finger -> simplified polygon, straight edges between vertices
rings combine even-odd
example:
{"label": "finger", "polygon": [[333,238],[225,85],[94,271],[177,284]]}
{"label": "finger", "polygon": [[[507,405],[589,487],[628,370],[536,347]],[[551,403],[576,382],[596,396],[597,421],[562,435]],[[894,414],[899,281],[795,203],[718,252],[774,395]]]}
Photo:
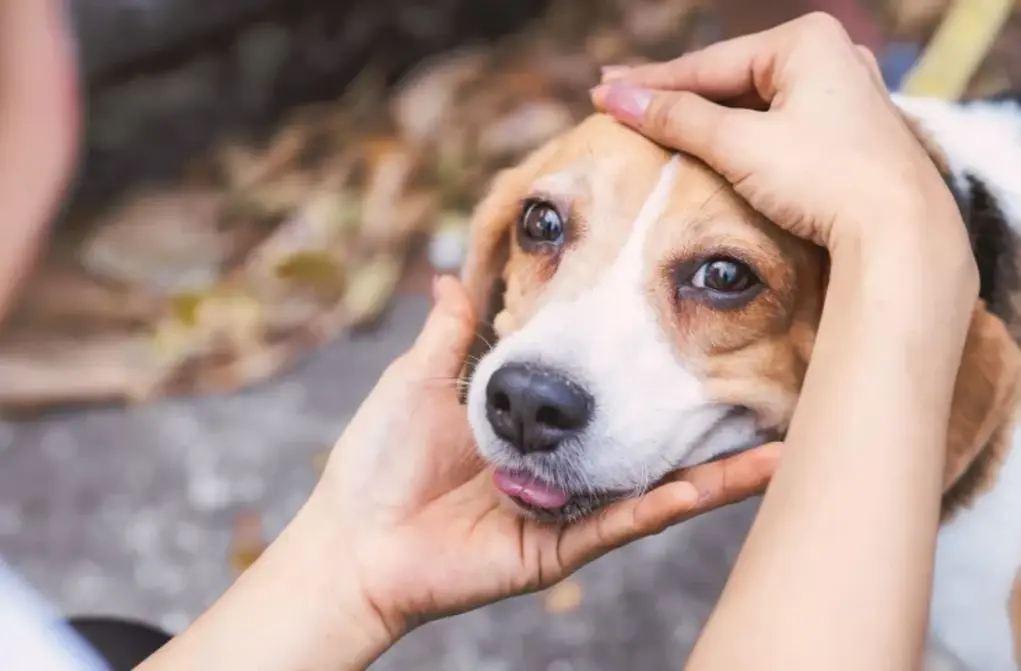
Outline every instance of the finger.
{"label": "finger", "polygon": [[773,151],[767,136],[770,130],[761,123],[761,113],[724,107],[695,94],[681,91],[667,91],[636,88],[626,84],[613,83],[593,89],[592,98],[597,108],[659,143],[697,156],[718,172],[731,179],[750,174],[767,166]]}
{"label": "finger", "polygon": [[608,65],[601,68],[601,83],[607,83],[621,78],[633,69],[633,66],[619,65]]}
{"label": "finger", "polygon": [[438,276],[433,283],[434,305],[418,337],[405,357],[427,367],[430,376],[454,376],[459,373],[474,337],[475,319],[471,305],[459,281],[451,276]]}
{"label": "finger", "polygon": [[[747,99],[752,93],[768,105],[781,88],[782,64],[790,64],[793,50],[808,47],[811,51],[798,61],[798,72],[813,77],[821,84],[833,79],[833,71],[827,68],[831,43],[851,42],[842,24],[831,16],[815,12],[764,31],[718,42],[668,62],[641,65],[627,70],[611,69],[606,82],[625,83],[644,88],[689,91],[716,101]],[[809,54],[817,52],[820,58],[811,58]]]}
{"label": "finger", "polygon": [[727,100],[754,93],[767,99],[773,96],[768,87],[765,92],[759,91],[754,73],[758,63],[763,60],[764,47],[771,35],[757,33],[713,44],[700,50],[690,52],[670,61],[645,64],[633,67],[613,66],[603,69],[602,83],[617,82],[648,89],[683,90],[692,92],[714,100]]}
{"label": "finger", "polygon": [[765,488],[776,469],[782,443],[770,443],[763,446],[724,459],[688,469],[675,474],[672,478],[692,484],[698,493],[698,501],[694,512],[703,512],[739,501],[762,492]]}
{"label": "finger", "polygon": [[887,88],[877,59],[873,53],[869,48],[860,45],[856,45],[856,49],[858,53],[858,58],[868,70],[870,76],[875,84],[885,91]]}
{"label": "finger", "polygon": [[688,516],[697,503],[699,494],[689,482],[670,482],[654,489],[643,496],[614,503],[598,514],[566,528],[561,536],[557,555],[563,572],[569,572],[613,549],[640,538],[660,532],[672,524]]}

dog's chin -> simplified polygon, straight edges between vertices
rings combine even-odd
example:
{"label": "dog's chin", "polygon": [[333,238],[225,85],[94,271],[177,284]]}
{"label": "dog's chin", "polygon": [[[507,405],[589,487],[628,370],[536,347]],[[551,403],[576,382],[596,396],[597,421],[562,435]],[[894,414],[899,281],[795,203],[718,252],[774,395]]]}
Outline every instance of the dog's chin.
{"label": "dog's chin", "polygon": [[507,481],[514,478],[530,480],[533,485],[541,487],[553,487],[548,484],[543,484],[533,475],[519,471],[512,473],[498,470],[495,479],[495,485],[507,499],[511,503],[525,516],[543,524],[560,525],[576,522],[594,514],[603,508],[615,502],[630,497],[630,493],[617,491],[575,491],[559,490],[562,501],[538,500],[527,491],[518,492],[512,487],[507,487]]}
{"label": "dog's chin", "polygon": [[530,504],[517,497],[507,496],[522,514],[542,524],[553,526],[575,523],[584,519],[596,513],[601,509],[616,501],[624,499],[627,495],[579,495],[573,496],[562,508],[550,509],[538,507]]}

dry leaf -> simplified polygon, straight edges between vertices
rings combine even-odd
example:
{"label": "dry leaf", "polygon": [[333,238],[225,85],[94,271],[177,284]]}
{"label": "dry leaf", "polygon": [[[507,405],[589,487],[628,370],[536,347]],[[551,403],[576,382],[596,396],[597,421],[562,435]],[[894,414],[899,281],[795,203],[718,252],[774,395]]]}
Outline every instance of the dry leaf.
{"label": "dry leaf", "polygon": [[399,203],[408,187],[417,164],[415,153],[410,148],[395,140],[382,139],[367,147],[368,169],[362,208],[361,234],[369,244],[382,245],[399,236],[400,222],[394,203]]}
{"label": "dry leaf", "polygon": [[562,614],[574,611],[580,606],[583,600],[583,590],[579,582],[568,579],[552,587],[546,592],[544,605],[547,612],[553,614]]}
{"label": "dry leaf", "polygon": [[478,143],[479,150],[484,154],[495,157],[510,155],[519,156],[536,147],[571,127],[575,122],[574,116],[564,104],[551,100],[526,103],[487,126],[479,136]]}
{"label": "dry leaf", "polygon": [[360,326],[380,315],[386,307],[399,282],[403,265],[397,257],[381,255],[365,265],[356,269],[351,275],[346,293],[343,299],[343,310],[350,326]]}
{"label": "dry leaf", "polygon": [[276,219],[283,217],[302,205],[317,188],[316,180],[312,175],[302,172],[292,172],[256,188],[235,194],[231,201],[232,208],[243,214],[251,214],[259,218]]}
{"label": "dry leaf", "polygon": [[128,327],[153,321],[161,315],[163,306],[160,297],[129,287],[114,287],[102,284],[81,272],[63,265],[53,264],[41,269],[25,287],[17,311],[9,317],[7,325],[28,323],[46,327],[49,331],[73,324],[77,332],[83,334],[117,326]]}
{"label": "dry leaf", "polygon": [[7,409],[30,409],[40,406],[71,403],[122,402],[143,396],[151,385],[163,375],[163,368],[145,337],[128,334],[115,334],[79,339],[56,335],[40,338],[19,337],[8,332],[0,348],[0,407]]}
{"label": "dry leaf", "polygon": [[99,220],[92,236],[86,240],[80,255],[80,261],[89,272],[103,279],[165,293],[209,286],[219,277],[222,265],[231,252],[231,236],[219,229],[219,218],[224,201],[220,194],[207,190],[190,190],[177,192],[146,192],[131,198]]}
{"label": "dry leaf", "polygon": [[269,544],[263,538],[262,524],[259,514],[254,511],[243,511],[237,515],[234,521],[234,527],[229,549],[229,563],[232,570],[236,575],[240,575],[255,563]]}
{"label": "dry leaf", "polygon": [[287,290],[287,268],[296,254],[325,254],[335,247],[340,239],[351,234],[358,224],[359,204],[350,193],[343,192],[317,192],[286,221],[281,224],[246,260],[246,276],[260,292],[275,295]]}
{"label": "dry leaf", "polygon": [[404,138],[411,143],[421,143],[437,135],[444,124],[449,122],[457,94],[464,85],[481,75],[488,56],[486,51],[479,49],[468,49],[443,54],[437,58],[424,61],[398,84],[391,105],[392,114],[397,127]]}
{"label": "dry leaf", "polygon": [[312,467],[317,476],[322,476],[325,470],[329,457],[331,453],[331,449],[327,449],[319,450],[314,453],[312,457]]}
{"label": "dry leaf", "polygon": [[691,0],[641,0],[634,2],[628,2],[625,8],[625,32],[641,44],[648,45],[662,43],[676,37],[677,33],[682,29],[693,10],[697,9],[697,4]]}

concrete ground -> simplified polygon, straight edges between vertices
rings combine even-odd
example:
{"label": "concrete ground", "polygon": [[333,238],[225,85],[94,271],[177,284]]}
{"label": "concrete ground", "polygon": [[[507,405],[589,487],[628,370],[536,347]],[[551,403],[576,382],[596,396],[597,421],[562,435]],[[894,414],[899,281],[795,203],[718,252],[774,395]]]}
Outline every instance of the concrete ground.
{"label": "concrete ground", "polygon": [[[310,356],[300,368],[267,385],[227,398],[175,399],[135,409],[104,408],[70,412],[32,422],[0,423],[0,553],[66,613],[131,615],[178,631],[228,586],[232,578],[227,550],[237,512],[258,510],[269,535],[275,535],[297,509],[315,482],[314,455],[331,444],[387,362],[409,344],[428,309],[424,297],[405,295],[379,331],[337,343]],[[579,607],[560,614],[547,612],[547,594],[526,596],[422,628],[403,641],[373,668],[381,669],[605,671],[680,668],[721,587],[755,507],[751,502],[719,511],[619,551],[582,570],[575,578],[583,596]]]}

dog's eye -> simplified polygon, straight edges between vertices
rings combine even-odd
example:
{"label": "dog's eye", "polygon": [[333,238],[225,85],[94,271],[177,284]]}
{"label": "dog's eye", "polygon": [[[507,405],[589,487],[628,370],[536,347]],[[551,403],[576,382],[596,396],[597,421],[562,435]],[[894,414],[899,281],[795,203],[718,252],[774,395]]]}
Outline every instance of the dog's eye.
{"label": "dog's eye", "polygon": [[707,290],[722,294],[735,294],[743,292],[759,284],[759,279],[747,265],[733,259],[725,258],[716,258],[703,263],[695,272],[689,281],[690,285],[696,289]]}
{"label": "dog's eye", "polygon": [[551,204],[541,201],[534,201],[526,204],[520,220],[519,232],[523,240],[533,244],[557,245],[563,241],[565,234],[565,225],[559,213]]}

